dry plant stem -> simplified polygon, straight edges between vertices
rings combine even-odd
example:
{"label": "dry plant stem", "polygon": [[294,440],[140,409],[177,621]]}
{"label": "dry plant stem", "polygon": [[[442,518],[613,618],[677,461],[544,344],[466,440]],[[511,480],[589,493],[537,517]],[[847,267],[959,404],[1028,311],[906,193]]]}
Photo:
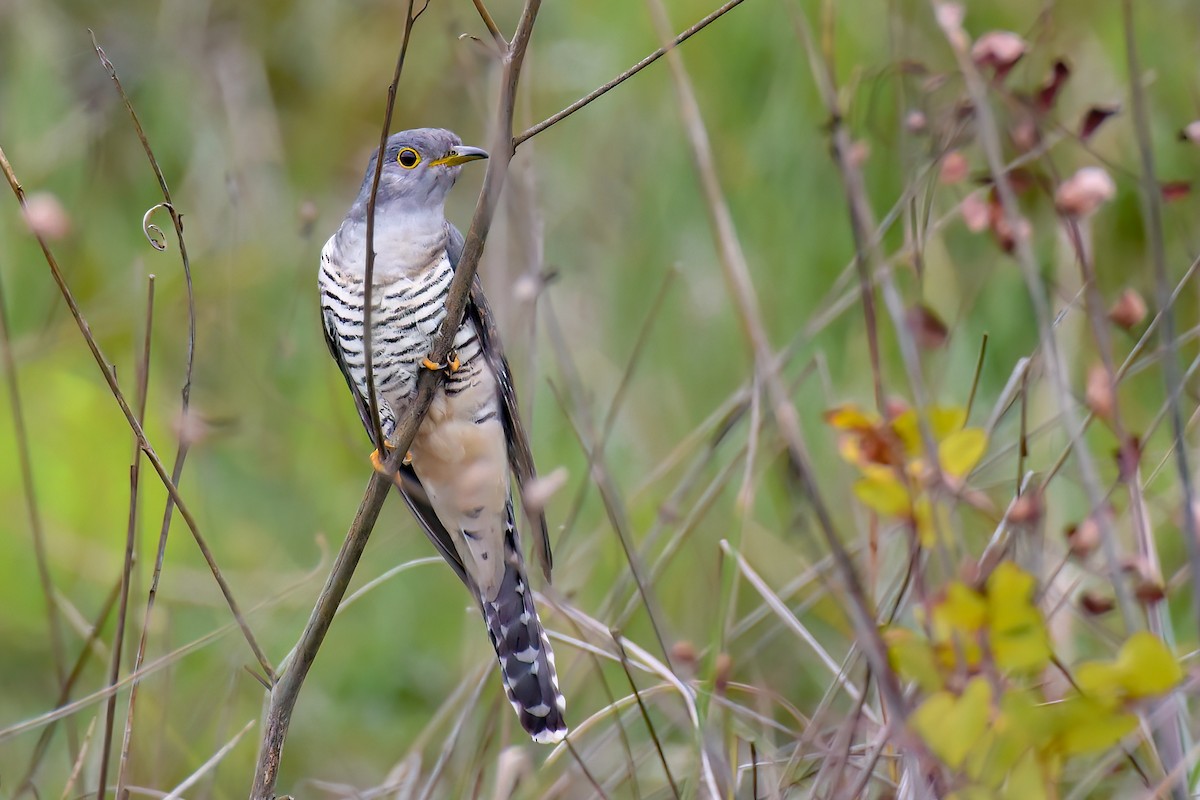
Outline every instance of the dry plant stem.
{"label": "dry plant stem", "polygon": [[[134,433],[142,449],[189,528],[247,642],[259,663],[268,675],[273,675],[270,665],[247,624],[227,582],[221,573],[210,548],[199,531],[199,527],[158,455],[146,436],[118,385],[115,375],[94,337],[63,276],[57,261],[44,238],[35,233],[52,276],[113,396]],[[0,167],[21,206],[25,207],[24,191],[4,153],[0,147]]]}
{"label": "dry plant stem", "polygon": [[626,676],[638,707],[658,755],[662,767],[675,798],[680,798],[680,793],[666,758],[656,729],[651,720],[647,709],[638,690],[629,666],[629,662],[627,653],[621,642],[621,634],[614,629],[610,633],[617,650],[622,668]]}
{"label": "dry plant stem", "polygon": [[[651,590],[644,566],[630,535],[629,517],[603,456],[589,441],[576,414],[571,409],[561,391],[552,382],[551,386],[554,395],[572,428],[581,449],[595,456],[590,472],[592,479],[596,484],[612,530],[616,534],[639,594],[645,607],[653,632],[666,661],[671,667],[671,649],[667,642],[662,623],[664,616],[656,597]],[[570,380],[574,375],[568,355],[560,353],[563,357],[563,372]]]}
{"label": "dry plant stem", "polygon": [[473,0],[474,5],[485,26],[488,30],[498,48],[502,50],[507,48],[508,44],[499,28],[490,14],[482,0]]}
{"label": "dry plant stem", "polygon": [[852,234],[855,245],[855,263],[858,268],[879,411],[884,412],[872,287],[872,273],[877,275],[889,316],[892,322],[918,414],[919,428],[926,453],[937,453],[937,447],[924,412],[927,401],[916,342],[905,324],[903,302],[896,287],[892,270],[882,268],[881,239],[872,235],[877,226],[868,200],[864,179],[851,154],[852,144],[839,102],[831,53],[827,52],[823,62],[818,56],[806,17],[799,9],[795,9],[795,19],[799,34],[808,53],[815,83],[830,119],[830,131],[833,157],[840,174],[847,200]]}
{"label": "dry plant stem", "polygon": [[14,432],[14,438],[22,479],[23,496],[29,523],[39,583],[45,605],[51,655],[56,683],[61,690],[66,684],[65,650],[58,610],[54,597],[54,586],[46,550],[44,529],[41,522],[33,476],[32,459],[19,386],[16,363],[12,350],[10,326],[7,313],[7,300],[0,280],[0,357],[3,361]]}
{"label": "dry plant stem", "polygon": [[[565,743],[569,751],[579,766],[584,775],[602,800],[608,800],[608,796],[599,783],[587,767],[583,759],[574,746],[573,742],[568,738]],[[635,787],[635,796],[639,796],[636,789],[636,779],[633,784]],[[630,777],[634,778],[634,774],[631,770]]]}
{"label": "dry plant stem", "polygon": [[679,45],[740,4],[745,0],[730,0],[689,28],[674,37],[669,45],[661,47],[619,75],[553,115],[523,132],[512,141],[514,149],[530,138],[564,119],[622,83],[662,57],[669,50]]}
{"label": "dry plant stem", "polygon": [[[717,175],[712,151],[691,83],[678,54],[669,50],[668,55],[685,129],[701,181],[716,240],[721,266],[756,369],[760,374],[776,425],[786,444],[791,465],[803,489],[831,552],[847,595],[849,616],[868,660],[877,676],[882,696],[896,721],[901,723],[908,715],[897,677],[891,667],[859,577],[834,525],[816,482],[796,411],[777,371],[746,261]],[[661,0],[648,0],[661,37],[669,37],[669,24]]]}
{"label": "dry plant stem", "polygon": [[[1197,523],[1190,467],[1185,446],[1185,429],[1179,404],[1182,387],[1178,363],[1173,304],[1168,279],[1162,227],[1162,202],[1156,171],[1149,120],[1136,43],[1133,4],[1130,0],[1123,0],[1123,9],[1125,44],[1129,75],[1134,127],[1141,161],[1140,181],[1144,223],[1154,265],[1156,298],[1163,315],[1160,340],[1166,353],[1164,369],[1168,405],[1175,445],[1175,458],[1183,500],[1183,535],[1188,555],[1193,587],[1200,586],[1200,540],[1197,536]],[[1200,592],[1193,589],[1192,594],[1193,623],[1200,625]]]}
{"label": "dry plant stem", "polygon": [[[601,425],[599,434],[592,443],[592,449],[587,451],[587,461],[582,479],[564,520],[563,527],[564,534],[560,541],[560,546],[567,532],[572,530],[585,501],[590,480],[591,471],[596,459],[602,455],[606,447],[623,401],[654,325],[659,317],[662,306],[677,274],[676,270],[668,269],[639,330],[633,349],[628,359]],[[562,338],[558,336],[556,340],[561,342]]]}
{"label": "dry plant stem", "polygon": [[[180,417],[185,420],[190,411],[190,393],[195,357],[196,327],[195,301],[187,246],[183,233],[182,216],[177,210],[164,175],[133,106],[117,74],[116,69],[97,42],[94,33],[90,32],[97,56],[113,83],[128,113],[163,197],[163,202],[148,211],[143,220],[143,232],[155,250],[166,250],[165,239],[159,240],[155,234],[162,232],[148,220],[158,207],[164,207],[170,215],[176,236],[185,283],[188,307],[188,343],[185,371],[181,394]],[[136,654],[132,670],[136,673],[144,661],[151,619],[162,569],[166,544],[174,509],[173,499],[169,496],[165,505],[156,556]],[[125,782],[139,684],[135,681],[131,688],[126,711],[126,729],[122,745],[117,783],[119,798]],[[175,460],[171,474],[171,482],[178,487],[189,448],[187,438],[182,436],[177,446]],[[147,327],[147,338],[151,332]]]}
{"label": "dry plant stem", "polygon": [[[64,719],[105,700],[111,695],[138,680],[167,668],[194,652],[214,643],[232,631],[240,629],[236,621],[230,621],[215,630],[205,634],[147,663],[138,672],[128,674],[114,687],[104,687],[70,703],[65,703],[52,710],[0,729],[0,743]],[[282,592],[249,608],[250,613],[276,605],[300,588],[309,584],[316,574],[305,575],[294,585],[285,588]],[[112,590],[112,603],[115,604],[120,582]],[[88,638],[90,645],[99,643],[93,638]],[[159,727],[165,729],[167,724],[165,720]]]}
{"label": "dry plant stem", "polygon": [[202,765],[161,800],[178,800],[182,797],[184,792],[191,788],[207,774],[213,771],[220,762],[237,744],[246,733],[252,728],[256,721],[252,719],[245,724],[242,729],[220,748]]}
{"label": "dry plant stem", "polygon": [[408,0],[405,9],[405,24],[400,48],[392,80],[388,87],[386,105],[366,212],[364,296],[363,311],[363,352],[368,404],[372,429],[372,438],[378,453],[386,453],[386,441],[381,427],[373,368],[373,353],[371,316],[373,309],[373,277],[375,256],[374,243],[375,212],[385,150],[394,111],[395,99],[413,27],[416,21],[428,6],[429,0],[414,14],[414,0]]}
{"label": "dry plant stem", "polygon": [[[1147,108],[1136,42],[1133,2],[1125,0],[1122,4],[1126,53],[1129,75],[1134,127],[1141,163],[1140,183],[1144,221],[1155,273],[1155,291],[1158,304],[1163,310],[1161,341],[1165,353],[1163,368],[1166,387],[1168,412],[1171,422],[1176,464],[1183,501],[1183,533],[1193,585],[1192,598],[1193,623],[1200,626],[1200,592],[1194,588],[1200,584],[1200,541],[1197,537],[1196,512],[1190,467],[1185,442],[1186,431],[1179,402],[1183,384],[1178,362],[1174,315],[1163,240],[1161,198],[1157,177]],[[1188,785],[1183,773],[1190,771],[1183,754],[1184,748],[1191,750],[1187,709],[1182,695],[1176,692],[1163,701],[1165,706],[1174,707],[1170,722],[1157,729],[1167,752],[1162,756],[1167,774],[1180,773],[1170,789],[1176,798],[1188,797]],[[1123,439],[1120,446],[1127,446]]]}
{"label": "dry plant stem", "polygon": [[273,800],[280,759],[292,712],[301,687],[344,595],[383,504],[391,488],[391,481],[374,472],[342,547],[337,556],[292,658],[285,664],[281,675],[271,690],[251,799]]}
{"label": "dry plant stem", "polygon": [[[114,687],[118,681],[125,637],[132,572],[135,554],[141,466],[141,453],[139,444],[135,438],[130,469],[130,495],[120,592],[107,686]],[[137,371],[138,381],[136,400],[137,422],[144,425],[150,358],[151,333],[153,322],[154,276],[150,275],[148,282],[147,302],[143,348]],[[107,698],[100,756],[97,800],[103,800],[106,791],[117,698],[115,692]],[[124,741],[131,736],[132,719],[126,718]],[[122,798],[124,788],[119,775],[115,797]]]}
{"label": "dry plant stem", "polygon": [[476,706],[489,672],[485,671],[480,673],[472,692],[467,698],[449,733],[445,738],[437,760],[431,769],[430,774],[417,800],[429,800],[441,777],[456,747],[467,717]]}
{"label": "dry plant stem", "polygon": [[[1083,428],[1075,412],[1075,405],[1054,331],[1048,302],[1031,242],[1027,236],[1016,235],[1014,253],[1021,269],[1038,327],[1040,347],[1064,429],[1079,464],[1081,480],[1092,508],[1100,509],[1103,498],[1097,467],[1082,437]],[[977,121],[978,135],[1006,222],[1014,232],[1022,229],[1018,203],[1003,162],[999,129],[987,97],[987,87],[968,51],[969,44],[966,33],[962,29],[946,28],[945,33],[965,83]],[[1138,629],[1137,614],[1130,592],[1121,575],[1116,532],[1105,514],[1097,517],[1101,530],[1101,547],[1106,563],[1107,577],[1113,586],[1115,595],[1126,629],[1132,631]],[[936,13],[936,0],[931,0],[931,5]]]}
{"label": "dry plant stem", "polygon": [[[92,646],[97,640],[118,598],[122,582],[120,576],[114,583],[90,627],[90,633],[81,646],[80,651],[70,672],[61,686],[59,695],[55,704],[55,709],[60,709],[69,702],[71,691],[82,675],[92,653]],[[13,798],[19,798],[28,790],[33,789],[33,782],[41,762],[47,751],[57,723],[53,720],[45,727],[36,743],[24,776],[18,783]]]}
{"label": "dry plant stem", "polygon": [[[391,486],[391,480],[374,473],[326,583],[294,651],[296,656],[271,691],[250,800],[273,800],[283,745],[301,686],[327,632]],[[485,242],[513,153],[511,136],[515,92],[524,58],[541,0],[526,0],[514,37],[502,59],[502,76],[495,121],[497,146],[492,150],[481,193],[466,239],[463,253],[448,290],[445,317],[429,358],[437,363],[444,363],[463,316]],[[408,449],[442,379],[441,373],[425,370],[419,378],[416,396],[395,433],[395,448],[385,467],[393,474],[400,459]]]}
{"label": "dry plant stem", "polygon": [[73,789],[85,762],[86,757],[93,735],[98,717],[93,717],[89,725],[71,771],[69,775],[62,794],[59,800],[65,800],[72,796]]}

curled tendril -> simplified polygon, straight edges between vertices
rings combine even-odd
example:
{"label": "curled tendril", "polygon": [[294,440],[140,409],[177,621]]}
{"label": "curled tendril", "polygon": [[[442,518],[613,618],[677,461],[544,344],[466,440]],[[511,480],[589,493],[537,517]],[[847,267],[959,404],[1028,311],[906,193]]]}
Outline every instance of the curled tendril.
{"label": "curled tendril", "polygon": [[171,204],[166,202],[162,202],[153,206],[146,211],[143,217],[143,233],[152,247],[157,251],[162,252],[166,251],[168,246],[166,238],[161,228],[155,224],[151,223],[150,219],[156,210],[164,208],[174,214],[175,210]]}

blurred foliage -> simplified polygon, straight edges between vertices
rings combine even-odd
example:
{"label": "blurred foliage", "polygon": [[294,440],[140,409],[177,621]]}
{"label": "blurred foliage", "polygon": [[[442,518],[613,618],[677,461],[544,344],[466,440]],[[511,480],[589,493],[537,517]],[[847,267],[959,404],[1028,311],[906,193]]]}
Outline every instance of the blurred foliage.
{"label": "blurred foliage", "polygon": [[[268,655],[276,664],[295,642],[369,476],[368,443],[320,335],[315,284],[318,249],[345,213],[377,136],[403,22],[399,0],[161,0],[0,0],[0,143],[29,194],[52,193],[69,217],[69,231],[52,245],[90,326],[132,397],[150,273],[157,275],[146,432],[168,464],[181,424],[197,434],[180,487]],[[694,780],[694,746],[756,740],[764,775],[802,793],[855,702],[838,694],[810,732],[787,709],[814,715],[832,681],[826,665],[763,605],[718,547],[727,538],[838,664],[852,651],[854,631],[765,407],[741,418],[705,458],[711,417],[754,371],[726,286],[665,63],[656,65],[521,147],[480,272],[501,319],[543,474],[563,465],[571,478],[548,507],[555,529],[584,495],[572,528],[556,534],[556,591],[610,625],[636,594],[574,428],[598,429],[636,349],[659,285],[674,276],[650,327],[603,453],[636,542],[657,530],[651,563],[671,536],[684,537],[652,584],[675,655],[700,681],[706,734],[694,735],[673,695],[654,694],[650,710],[679,776]],[[964,84],[927,4],[749,0],[683,46],[773,345],[797,344],[785,369],[825,494],[877,602],[892,601],[910,562],[910,539],[856,500],[857,469],[838,457],[838,434],[822,420],[827,408],[875,403],[846,202],[795,15],[807,14],[833,58],[876,215],[900,214],[881,241],[889,255],[906,248],[921,227],[921,249],[892,261],[906,301],[945,321],[944,341],[921,354],[929,402],[966,410],[983,334],[990,338],[966,431],[983,428],[1019,360],[1035,352],[1038,333],[1018,267],[990,235],[964,226],[959,209],[988,167],[959,113]],[[491,658],[481,623],[450,571],[438,565],[413,569],[374,588],[337,620],[304,689],[285,753],[280,790],[311,795],[380,785],[413,747],[429,770],[451,725],[444,720],[421,736],[434,713]],[[70,661],[120,573],[128,515],[131,438],[12,200],[0,202],[0,267],[33,460],[36,495]],[[1100,296],[1109,304],[1127,287],[1154,298],[1154,276],[1140,210],[1121,16],[1114,2],[968,3],[968,31],[1017,30],[1031,47],[1004,82],[1014,92],[1034,93],[1059,57],[1073,69],[1040,131],[1062,139],[1030,168],[1041,184],[1021,197],[1044,281],[1061,320],[1056,329],[1077,400],[1100,353],[1081,301],[1079,270],[1048,190],[1086,164],[1106,167],[1117,191],[1088,229]],[[152,660],[221,629],[225,631],[144,680],[134,728],[130,784],[169,792],[260,711],[264,690],[242,668],[252,661],[190,536],[176,514],[149,645]],[[1057,654],[1117,687],[1140,658],[1122,620],[1077,612],[1079,591],[1112,591],[1099,556],[1079,559],[1059,531],[1093,518],[1073,457],[1051,483],[1015,556],[1067,609],[1046,624]],[[0,403],[0,729],[52,709],[58,691],[6,393]],[[611,0],[601,3],[546,3],[537,22],[518,109],[518,124],[533,124],[609,79],[659,45],[643,2]],[[1182,492],[1170,461],[1161,366],[1153,346],[1118,389],[1123,426],[1138,434],[1154,554],[1137,551],[1126,495],[1111,492],[1121,550],[1159,568],[1167,598],[1144,606],[1181,653],[1197,646],[1179,514]],[[496,76],[479,19],[466,0],[434,0],[418,24],[398,96],[395,128],[440,125],[485,145]],[[1200,6],[1186,0],[1136,4],[1155,153],[1162,180],[1194,181],[1200,149],[1177,134],[1199,114]],[[192,420],[177,415],[186,354],[186,297],[176,244],[156,253],[140,231],[142,215],[162,198],[127,115],[92,48],[89,27],[117,68],[183,214],[198,313]],[[491,672],[443,783],[448,794],[491,785],[502,745],[523,742]],[[598,663],[564,642],[557,657],[573,726],[629,691],[619,665]],[[1001,510],[1011,500],[1018,472],[1019,402],[986,434],[987,456],[959,471]],[[166,493],[144,468],[124,675],[135,650]],[[431,551],[400,502],[387,504],[353,587]],[[1044,474],[1068,442],[1044,378],[1027,393],[1028,469]],[[929,559],[932,587],[983,551],[996,521],[991,512],[953,508],[953,558]],[[42,797],[62,792],[81,736],[103,705],[90,703],[57,730],[36,782]],[[1186,192],[1165,208],[1167,269],[1177,281],[1196,253],[1197,198]],[[257,726],[188,796],[242,797],[254,762]],[[925,687],[970,728],[994,696],[980,676],[965,684]],[[605,779],[626,769],[610,716],[581,738],[591,771]],[[878,303],[884,387],[912,403],[895,329]],[[10,791],[28,765],[40,729],[0,739],[0,792]],[[666,786],[640,716],[622,716],[639,758],[638,780],[647,797]],[[1107,489],[1120,484],[1113,427],[1095,423],[1085,435]],[[72,696],[81,697],[104,686],[114,627],[110,617]],[[521,791],[532,798],[569,773],[568,797],[590,795],[564,754]],[[483,171],[465,171],[446,211],[463,228],[468,222]],[[1195,356],[1196,292],[1189,285],[1177,303],[1183,362]],[[670,0],[671,23],[680,29],[712,10],[715,0]],[[1083,143],[1076,134],[1086,110],[1101,103],[1123,108]],[[662,659],[643,607],[621,631]],[[995,86],[993,101],[1006,132],[1023,118],[1012,94]],[[1119,796],[1143,784],[1125,761],[1102,784]],[[1146,322],[1108,331],[1119,360],[1129,352]],[[714,681],[772,724],[712,703]],[[97,737],[74,796],[95,790]],[[511,31],[521,4],[497,0],[490,10]],[[946,179],[946,150],[961,152],[966,178]],[[549,628],[579,636],[562,615],[548,614]],[[1159,781],[1144,747],[1133,756]],[[910,597],[901,621],[918,631]],[[1016,782],[1038,765],[1014,761]],[[1184,418],[1197,406],[1188,381]],[[118,700],[118,743],[127,695]],[[918,111],[927,129],[905,126]]]}

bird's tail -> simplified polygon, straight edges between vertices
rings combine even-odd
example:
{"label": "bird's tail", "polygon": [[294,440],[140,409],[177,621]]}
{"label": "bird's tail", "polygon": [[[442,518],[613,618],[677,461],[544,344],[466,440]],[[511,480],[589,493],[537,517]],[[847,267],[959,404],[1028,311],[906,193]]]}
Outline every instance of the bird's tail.
{"label": "bird's tail", "polygon": [[564,718],[565,699],[559,690],[552,649],[538,617],[514,533],[510,533],[506,543],[506,567],[504,576],[494,599],[481,601],[483,615],[500,664],[505,690],[525,731],[538,743],[557,743],[565,737],[567,728]]}

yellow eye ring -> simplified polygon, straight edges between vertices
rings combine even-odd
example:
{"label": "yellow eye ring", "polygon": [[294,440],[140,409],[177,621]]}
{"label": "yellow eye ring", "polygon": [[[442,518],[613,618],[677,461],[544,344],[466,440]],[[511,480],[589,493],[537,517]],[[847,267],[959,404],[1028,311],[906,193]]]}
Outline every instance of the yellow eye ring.
{"label": "yellow eye ring", "polygon": [[421,158],[418,152],[414,149],[410,147],[403,147],[398,153],[396,159],[400,166],[406,169],[413,169],[420,163]]}

